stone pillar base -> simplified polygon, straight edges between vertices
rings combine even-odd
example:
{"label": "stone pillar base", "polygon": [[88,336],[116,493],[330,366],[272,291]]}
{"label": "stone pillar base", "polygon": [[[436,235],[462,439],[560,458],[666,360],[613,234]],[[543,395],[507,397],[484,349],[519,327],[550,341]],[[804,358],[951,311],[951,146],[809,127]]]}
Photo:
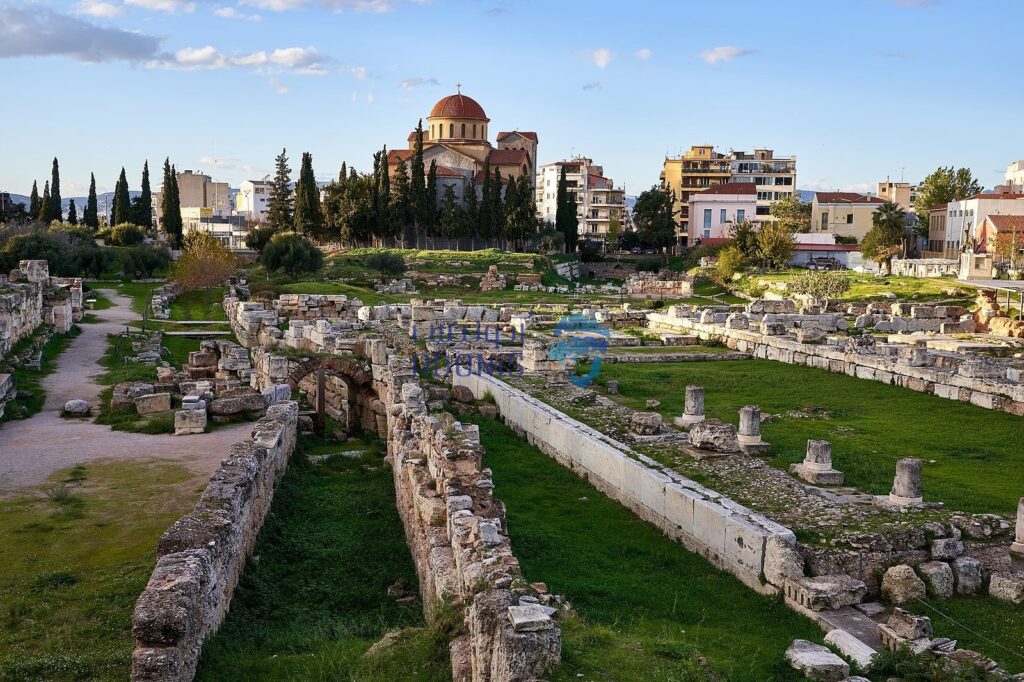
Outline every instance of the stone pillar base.
{"label": "stone pillar base", "polygon": [[795,463],[790,466],[790,473],[804,481],[813,485],[842,485],[844,482],[844,476],[843,472],[829,468],[830,469],[823,469],[815,468],[804,463]]}
{"label": "stone pillar base", "polygon": [[1010,547],[1010,552],[1019,556],[1024,557],[1024,542],[1013,542]]}
{"label": "stone pillar base", "polygon": [[684,415],[674,418],[674,423],[678,426],[685,428],[692,426],[705,420],[705,414],[695,415]]}
{"label": "stone pillar base", "polygon": [[889,502],[899,506],[907,506],[918,505],[923,502],[923,497],[917,497],[914,498],[898,496],[891,493],[888,497]]}
{"label": "stone pillar base", "polygon": [[738,434],[738,442],[742,445],[748,445],[757,444],[762,442],[762,438],[760,435],[752,436],[748,435]]}

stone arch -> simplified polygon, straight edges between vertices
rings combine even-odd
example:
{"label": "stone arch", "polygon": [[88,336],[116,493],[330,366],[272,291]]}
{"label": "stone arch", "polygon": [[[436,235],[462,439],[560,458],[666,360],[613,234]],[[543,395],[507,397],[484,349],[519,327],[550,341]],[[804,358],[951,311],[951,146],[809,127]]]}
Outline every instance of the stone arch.
{"label": "stone arch", "polygon": [[[344,413],[346,428],[351,432],[359,430],[375,433],[386,439],[386,421],[383,403],[378,398],[370,371],[352,359],[331,356],[305,360],[292,370],[286,382],[295,390],[306,378],[313,377],[313,383],[306,382],[305,388],[308,394],[315,395],[317,432],[322,434],[327,416],[337,417]],[[324,377],[322,394],[319,390],[321,369]]]}

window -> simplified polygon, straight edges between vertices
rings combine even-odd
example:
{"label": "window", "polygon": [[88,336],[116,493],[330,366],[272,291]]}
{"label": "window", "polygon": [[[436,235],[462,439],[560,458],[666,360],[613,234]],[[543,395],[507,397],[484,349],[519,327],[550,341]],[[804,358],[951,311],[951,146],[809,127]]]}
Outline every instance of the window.
{"label": "window", "polygon": [[466,137],[466,124],[464,123],[462,124],[461,125],[461,137],[464,138]]}
{"label": "window", "polygon": [[724,224],[727,220],[727,213],[726,209],[720,209],[720,218],[719,222]]}
{"label": "window", "polygon": [[710,238],[710,231],[709,229],[705,229],[704,231],[704,235],[702,235],[706,238]]}
{"label": "window", "polygon": [[846,222],[847,224],[851,224],[853,223],[853,219],[854,217],[852,213],[848,213],[846,217]]}
{"label": "window", "polygon": [[438,125],[438,139],[442,139],[443,137],[443,125]]}
{"label": "window", "polygon": [[449,138],[454,138],[455,134],[455,130],[454,123],[450,123],[449,126]]}
{"label": "window", "polygon": [[738,209],[736,215],[736,219],[739,223],[745,219],[745,210],[743,209]]}
{"label": "window", "polygon": [[827,228],[828,222],[828,213],[826,212],[822,212],[821,217],[821,225],[823,229]]}
{"label": "window", "polygon": [[712,209],[705,209],[703,214],[704,218],[704,228],[710,228],[712,221]]}
{"label": "window", "polygon": [[472,135],[474,139],[477,137],[477,125],[473,123],[472,130]]}

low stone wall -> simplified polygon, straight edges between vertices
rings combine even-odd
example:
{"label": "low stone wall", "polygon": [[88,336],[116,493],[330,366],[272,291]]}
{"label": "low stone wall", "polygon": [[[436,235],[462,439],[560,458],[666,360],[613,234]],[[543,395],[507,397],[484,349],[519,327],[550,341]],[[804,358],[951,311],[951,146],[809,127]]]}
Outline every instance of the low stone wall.
{"label": "low stone wall", "polygon": [[684,276],[666,277],[652,273],[644,272],[629,277],[625,284],[626,293],[631,297],[640,298],[686,298],[693,294],[692,282]]}
{"label": "low stone wall", "polygon": [[266,415],[254,425],[251,439],[232,445],[228,456],[214,475],[194,510],[177,521],[161,537],[158,543],[156,567],[145,589],[137,601],[132,619],[134,644],[131,681],[185,682],[193,679],[204,640],[218,628],[227,612],[239,578],[269,509],[276,485],[285,470],[296,443],[298,404],[288,400],[270,407]]}
{"label": "low stone wall", "polygon": [[[391,354],[385,367],[375,364],[372,372],[384,378],[377,385],[388,406],[388,456],[392,465],[398,509],[417,571],[425,607],[428,614],[442,601],[453,603],[463,614],[467,631],[451,644],[453,679],[461,681],[498,682],[544,679],[560,662],[561,632],[551,616],[556,609],[544,605],[552,596],[529,588],[508,539],[504,505],[494,497],[490,470],[482,468],[483,451],[477,426],[458,423],[450,414],[429,414],[425,395],[406,358]],[[367,356],[384,357],[384,339],[367,339]]]}
{"label": "low stone wall", "polygon": [[786,546],[794,547],[796,540],[792,531],[693,481],[562,413],[527,394],[485,374],[455,372],[453,380],[455,386],[467,386],[478,400],[489,394],[495,398],[502,420],[534,445],[673,538],[719,567],[732,573],[748,586],[762,593],[778,593],[783,584],[766,583],[764,572],[766,558],[771,552],[769,540],[777,536]]}
{"label": "low stone wall", "polygon": [[755,301],[748,306],[748,312],[726,311],[693,311],[684,306],[670,308],[666,313],[648,313],[649,328],[654,331],[693,335],[703,339],[721,339],[730,349],[750,354],[755,358],[809,366],[899,386],[949,399],[972,403],[978,406],[1024,416],[1024,383],[1020,382],[1021,370],[987,357],[960,353],[940,352],[905,343],[879,343],[872,337],[853,338],[827,335],[841,327],[845,320],[837,315],[801,315],[767,312],[761,310],[768,301]]}

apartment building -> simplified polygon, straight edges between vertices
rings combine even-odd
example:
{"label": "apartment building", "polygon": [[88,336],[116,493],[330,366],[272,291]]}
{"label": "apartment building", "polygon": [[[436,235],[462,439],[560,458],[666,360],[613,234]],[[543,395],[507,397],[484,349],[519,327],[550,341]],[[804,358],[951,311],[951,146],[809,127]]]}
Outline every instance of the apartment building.
{"label": "apartment building", "polygon": [[693,194],[726,183],[751,183],[754,187],[756,205],[751,220],[770,220],[770,205],[782,198],[793,196],[796,190],[796,156],[776,156],[774,150],[766,148],[755,149],[751,152],[731,150],[725,154],[715,151],[712,145],[696,145],[677,157],[666,157],[660,177],[660,186],[672,193],[675,200],[676,233],[679,245],[684,246],[703,235],[703,224],[694,227],[692,238],[690,227],[691,220],[690,201]]}
{"label": "apartment building", "polygon": [[886,181],[877,182],[877,196],[884,201],[890,201],[896,203],[905,211],[909,214],[913,211],[917,196],[918,186],[905,182],[891,182],[887,177]]}
{"label": "apartment building", "polygon": [[816,192],[812,201],[811,216],[811,233],[828,233],[842,237],[855,237],[859,243],[873,226],[872,215],[885,200],[878,197],[849,192]]}
{"label": "apartment building", "polygon": [[248,231],[245,217],[240,215],[232,216],[216,215],[211,207],[181,207],[183,236],[195,232],[206,232],[218,238],[225,246],[234,251],[246,249],[245,241]]}
{"label": "apartment building", "polygon": [[241,182],[236,197],[236,214],[243,216],[249,221],[255,223],[261,223],[265,221],[269,206],[269,199],[271,183],[265,180],[248,180]]}
{"label": "apartment building", "polygon": [[756,219],[757,199],[757,192],[755,184],[750,182],[732,182],[718,185],[699,192],[694,192],[690,194],[689,209],[692,244],[707,238],[726,238],[730,236],[730,230],[734,223]]}
{"label": "apartment building", "polygon": [[1024,193],[1024,160],[1019,160],[1009,164],[1004,179],[1004,183],[994,188],[994,193]]}
{"label": "apartment building", "polygon": [[[224,217],[232,215],[233,204],[232,199],[232,193],[227,182],[214,182],[210,176],[190,170],[185,170],[177,173],[179,204],[184,214],[184,208],[205,208],[210,209],[213,216]],[[161,199],[163,187],[160,192],[155,193],[153,199],[153,210],[156,226],[161,225],[162,213]]]}
{"label": "apartment building", "polygon": [[611,178],[605,177],[603,167],[594,163],[590,158],[578,156],[568,160],[559,161],[541,166],[537,176],[536,204],[538,216],[544,221],[555,222],[557,210],[557,193],[561,172],[565,167],[567,191],[575,197],[579,222],[578,232],[581,237],[593,239],[605,239],[612,223],[618,223],[620,230],[626,227],[625,190],[621,187],[615,187]]}
{"label": "apartment building", "polygon": [[1006,215],[1019,216],[1024,215],[1024,193],[1003,193],[999,194],[981,194],[958,201],[949,202],[946,206],[946,248],[954,252],[960,252],[977,245],[978,237],[977,227],[990,215]]}

